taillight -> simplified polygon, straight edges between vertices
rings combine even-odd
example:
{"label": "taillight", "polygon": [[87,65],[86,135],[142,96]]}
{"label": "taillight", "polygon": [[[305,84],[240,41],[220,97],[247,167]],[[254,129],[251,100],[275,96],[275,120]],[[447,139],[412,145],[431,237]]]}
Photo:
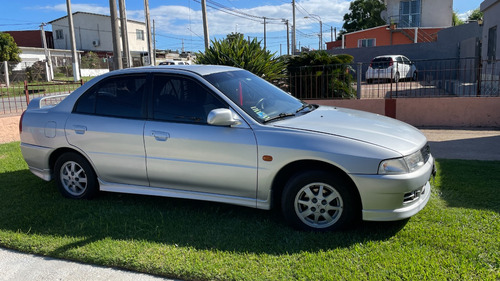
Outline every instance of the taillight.
{"label": "taillight", "polygon": [[21,135],[22,129],[22,124],[24,115],[26,111],[23,111],[23,113],[21,115],[19,123],[19,132]]}
{"label": "taillight", "polygon": [[373,61],[372,61],[369,66],[369,67],[373,68]]}
{"label": "taillight", "polygon": [[393,63],[392,58],[389,63],[389,66],[393,66]]}

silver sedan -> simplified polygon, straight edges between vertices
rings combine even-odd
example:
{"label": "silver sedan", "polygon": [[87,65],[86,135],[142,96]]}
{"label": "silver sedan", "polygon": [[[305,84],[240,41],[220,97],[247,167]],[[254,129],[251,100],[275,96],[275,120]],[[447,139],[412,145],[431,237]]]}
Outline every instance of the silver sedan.
{"label": "silver sedan", "polygon": [[21,118],[21,150],[30,170],[44,180],[55,180],[63,196],[76,199],[91,199],[100,191],[116,192],[215,201],[262,209],[280,208],[286,221],[297,229],[314,230],[338,230],[362,219],[376,221],[400,220],[414,215],[425,206],[430,197],[429,179],[434,171],[434,161],[424,135],[412,126],[389,118],[364,112],[304,103],[247,71],[231,67],[194,65],[138,68],[116,71],[97,77],[67,96],[34,99]]}

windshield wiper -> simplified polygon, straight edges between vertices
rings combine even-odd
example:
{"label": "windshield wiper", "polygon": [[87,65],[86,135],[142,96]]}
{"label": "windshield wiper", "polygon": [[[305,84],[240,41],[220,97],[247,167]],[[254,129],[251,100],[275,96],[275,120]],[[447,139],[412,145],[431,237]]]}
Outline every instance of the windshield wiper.
{"label": "windshield wiper", "polygon": [[269,118],[269,119],[264,120],[264,123],[267,123],[271,121],[288,117],[296,116],[296,114],[294,113],[280,113],[280,114]]}
{"label": "windshield wiper", "polygon": [[309,104],[304,104],[298,109],[297,109],[295,113],[298,113],[306,108],[310,108],[312,106]]}

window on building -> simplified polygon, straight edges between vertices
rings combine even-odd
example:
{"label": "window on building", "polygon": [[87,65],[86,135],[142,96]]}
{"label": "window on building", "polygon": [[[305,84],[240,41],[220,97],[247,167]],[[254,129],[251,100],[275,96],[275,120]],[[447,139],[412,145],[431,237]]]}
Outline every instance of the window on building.
{"label": "window on building", "polygon": [[369,39],[359,39],[358,42],[358,48],[365,47],[371,47],[376,46],[376,40],[375,38],[371,38]]}
{"label": "window on building", "polygon": [[420,27],[421,9],[421,0],[413,0],[411,1],[401,1],[400,4],[400,18],[398,26],[403,27]]}
{"label": "window on building", "polygon": [[137,29],[136,32],[136,39],[139,40],[145,40],[144,34],[144,30],[141,30]]}
{"label": "window on building", "polygon": [[56,39],[64,39],[63,32],[63,30],[62,29],[58,29],[57,31],[56,29]]}
{"label": "window on building", "polygon": [[488,29],[488,44],[487,55],[488,61],[492,61],[496,60],[496,52],[497,32],[497,26],[495,26]]}

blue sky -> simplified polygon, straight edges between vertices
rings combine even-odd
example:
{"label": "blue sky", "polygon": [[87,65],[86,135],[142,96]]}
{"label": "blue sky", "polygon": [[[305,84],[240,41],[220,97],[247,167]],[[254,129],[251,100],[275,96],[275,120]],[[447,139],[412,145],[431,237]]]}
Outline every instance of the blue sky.
{"label": "blue sky", "polygon": [[[263,40],[264,28],[262,16],[268,18],[266,26],[266,40],[268,49],[279,54],[286,54],[286,26],[280,19],[292,20],[292,9],[291,0],[207,0],[207,5],[210,39],[220,39],[233,32],[237,32]],[[186,51],[198,51],[204,49],[200,0],[149,0],[151,19],[155,19],[157,48],[164,49],[181,50],[183,46]],[[319,42],[318,34],[320,30],[319,19],[323,22],[323,42],[331,41],[331,28],[341,29],[343,16],[348,11],[350,0],[296,0],[297,45],[318,49]],[[16,1],[4,0],[0,12],[0,31],[15,30],[32,30],[39,29],[40,24],[66,15],[66,0],[20,0]],[[82,11],[109,15],[109,1],[103,0],[72,0],[72,12]],[[125,0],[128,19],[144,20],[143,0]],[[480,6],[481,0],[454,0],[453,9],[464,19],[470,11]],[[213,7],[223,7],[237,10],[237,16],[229,14]],[[50,24],[46,30],[51,30]]]}

